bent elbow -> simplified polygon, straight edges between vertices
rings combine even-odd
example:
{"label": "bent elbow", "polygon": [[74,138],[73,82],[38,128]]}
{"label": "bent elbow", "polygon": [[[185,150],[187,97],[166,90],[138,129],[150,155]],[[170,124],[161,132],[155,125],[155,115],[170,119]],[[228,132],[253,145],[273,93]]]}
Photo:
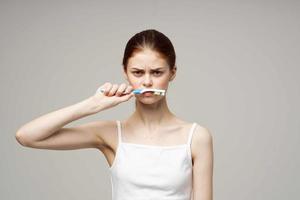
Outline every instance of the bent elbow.
{"label": "bent elbow", "polygon": [[21,132],[17,132],[15,135],[15,138],[19,144],[25,147],[29,146],[28,145],[28,142],[24,136]]}

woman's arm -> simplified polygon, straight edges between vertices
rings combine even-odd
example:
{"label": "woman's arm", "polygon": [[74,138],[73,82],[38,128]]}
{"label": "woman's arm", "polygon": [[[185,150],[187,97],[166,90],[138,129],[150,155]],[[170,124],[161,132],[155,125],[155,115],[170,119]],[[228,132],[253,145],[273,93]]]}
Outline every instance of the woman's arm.
{"label": "woman's arm", "polygon": [[[82,125],[76,127],[66,128],[61,128],[69,123],[73,121],[92,114],[96,111],[95,107],[96,105],[92,97],[85,100],[75,104],[52,112],[35,119],[27,123],[20,128],[17,132],[15,137],[20,144],[27,147],[39,148],[48,149],[71,149],[89,147],[94,147],[101,144],[101,140],[98,136],[94,130],[98,126],[102,124],[100,123],[93,122]],[[97,112],[100,110],[102,109],[98,109]]]}
{"label": "woman's arm", "polygon": [[62,128],[67,124],[78,119],[115,106],[130,99],[134,94],[132,93],[133,87],[124,83],[120,85],[107,82],[99,88],[105,89],[103,93],[96,92],[96,94],[85,100],[75,104],[47,114],[35,119],[21,127],[17,132],[15,137],[21,145],[34,148],[62,150],[84,148],[96,148],[101,149],[106,146],[104,136],[105,133],[111,133],[115,126],[115,121],[102,121],[92,122],[75,127],[67,128]]}
{"label": "woman's arm", "polygon": [[211,134],[207,128],[202,127],[198,127],[195,131],[193,138],[192,147],[192,151],[194,155],[193,173],[193,200],[213,200],[213,139]]}

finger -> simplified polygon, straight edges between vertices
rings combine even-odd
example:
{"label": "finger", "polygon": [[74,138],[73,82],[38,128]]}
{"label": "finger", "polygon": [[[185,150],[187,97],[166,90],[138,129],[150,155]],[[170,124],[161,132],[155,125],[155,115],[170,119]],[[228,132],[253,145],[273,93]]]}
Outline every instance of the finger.
{"label": "finger", "polygon": [[128,93],[130,94],[126,94],[120,97],[122,101],[127,101],[132,97],[135,95],[132,93]]}
{"label": "finger", "polygon": [[96,92],[97,93],[104,93],[107,89],[106,88],[109,83],[107,82],[105,83],[99,87],[98,88]]}
{"label": "finger", "polygon": [[116,92],[118,88],[118,84],[113,84],[111,90],[109,91],[109,95],[107,96],[111,96],[115,95],[115,91]]}
{"label": "finger", "polygon": [[110,82],[106,82],[103,87],[104,88],[104,92],[103,93],[107,96],[108,95],[111,88],[112,88],[112,84]]}
{"label": "finger", "polygon": [[122,83],[119,87],[116,93],[116,96],[121,96],[124,92],[124,91],[126,88],[126,84],[124,83]]}
{"label": "finger", "polygon": [[133,91],[133,87],[130,85],[128,85],[126,89],[125,93],[131,93]]}

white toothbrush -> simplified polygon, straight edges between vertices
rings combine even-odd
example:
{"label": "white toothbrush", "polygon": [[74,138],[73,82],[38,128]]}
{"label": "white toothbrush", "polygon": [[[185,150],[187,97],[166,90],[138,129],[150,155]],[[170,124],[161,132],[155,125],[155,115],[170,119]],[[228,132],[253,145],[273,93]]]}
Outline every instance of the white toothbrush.
{"label": "white toothbrush", "polygon": [[[165,96],[165,90],[161,89],[152,89],[150,88],[146,89],[148,88],[144,88],[142,89],[136,89],[132,91],[132,93],[137,94],[142,94],[146,92],[153,92],[153,94],[158,95]],[[99,89],[95,92],[97,93],[101,92],[102,94],[104,91],[104,89],[102,88],[97,88]]]}

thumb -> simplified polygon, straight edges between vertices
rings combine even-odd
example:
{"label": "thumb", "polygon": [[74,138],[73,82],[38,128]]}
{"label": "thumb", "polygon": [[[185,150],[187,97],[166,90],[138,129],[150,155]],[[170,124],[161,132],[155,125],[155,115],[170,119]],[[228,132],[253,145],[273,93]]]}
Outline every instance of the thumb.
{"label": "thumb", "polygon": [[129,93],[131,94],[127,94],[120,97],[122,99],[120,100],[127,101],[128,100],[136,94],[133,93]]}

